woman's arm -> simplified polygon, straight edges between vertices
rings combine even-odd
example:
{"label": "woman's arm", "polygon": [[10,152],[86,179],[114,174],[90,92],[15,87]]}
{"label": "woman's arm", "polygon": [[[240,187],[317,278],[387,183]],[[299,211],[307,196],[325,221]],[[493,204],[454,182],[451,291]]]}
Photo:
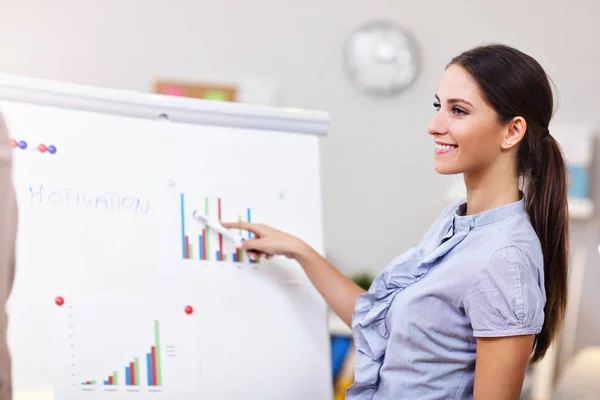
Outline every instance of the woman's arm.
{"label": "woman's arm", "polygon": [[521,394],[525,374],[534,341],[534,335],[520,335],[522,336],[499,337],[488,338],[478,337],[476,343],[476,362],[473,400],[519,400]]}
{"label": "woman's arm", "polygon": [[503,247],[492,254],[486,264],[479,271],[466,293],[463,302],[465,313],[470,322],[476,342],[474,400],[519,400],[526,369],[532,353],[535,336],[543,328],[545,299],[543,288],[539,283],[539,277],[543,275],[543,269],[534,263],[528,252],[513,245]]}
{"label": "woman's arm", "polygon": [[297,254],[294,258],[301,264],[312,283],[321,294],[332,309],[348,326],[351,326],[352,316],[357,299],[359,295],[365,292],[362,288],[346,277],[324,258],[308,246],[305,250]]}
{"label": "woman's arm", "polygon": [[365,292],[362,288],[339,272],[336,268],[307,244],[295,237],[265,225],[242,222],[236,223],[221,223],[225,228],[242,229],[252,232],[257,237],[243,241],[241,249],[247,251],[250,257],[255,257],[262,254],[269,258],[274,255],[284,255],[297,261],[303,268],[311,282],[320,293],[331,308],[345,323],[351,326],[352,316],[357,298],[361,294]]}

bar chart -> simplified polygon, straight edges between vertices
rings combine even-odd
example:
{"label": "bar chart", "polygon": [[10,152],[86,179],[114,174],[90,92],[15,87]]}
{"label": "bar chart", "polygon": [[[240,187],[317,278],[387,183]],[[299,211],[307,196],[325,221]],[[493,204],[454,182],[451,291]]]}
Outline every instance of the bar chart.
{"label": "bar chart", "polygon": [[57,355],[62,362],[59,375],[65,378],[56,385],[57,398],[83,398],[81,393],[104,392],[120,392],[122,396],[144,398],[144,392],[158,398],[175,398],[177,393],[197,393],[197,378],[200,374],[198,360],[197,340],[198,334],[197,317],[186,313],[180,304],[169,305],[145,301],[130,301],[108,299],[85,304],[67,305],[67,300],[59,313],[64,331],[58,338]]}
{"label": "bar chart", "polygon": [[[206,216],[218,219],[220,221],[252,222],[252,208],[238,205],[228,208],[223,198],[206,196],[199,198],[180,193],[178,214],[180,231],[180,248],[182,260],[199,261],[208,261],[257,264],[260,260],[255,261],[245,256],[243,252],[218,233],[212,232],[210,228],[201,224],[192,217],[194,212],[202,212]],[[246,238],[253,238],[251,233],[240,230],[239,234]]]}
{"label": "bar chart", "polygon": [[[141,378],[142,368],[139,357],[134,357],[124,368],[124,374],[125,386],[140,386],[144,385],[151,386],[162,386],[161,360],[159,321],[154,321],[154,333],[155,337],[154,344],[150,347],[150,351],[146,353],[143,359],[145,366],[143,378]],[[119,386],[118,371],[115,371],[103,381],[103,386]],[[82,385],[96,385],[96,380],[82,382]],[[145,382],[141,381],[145,378]]]}

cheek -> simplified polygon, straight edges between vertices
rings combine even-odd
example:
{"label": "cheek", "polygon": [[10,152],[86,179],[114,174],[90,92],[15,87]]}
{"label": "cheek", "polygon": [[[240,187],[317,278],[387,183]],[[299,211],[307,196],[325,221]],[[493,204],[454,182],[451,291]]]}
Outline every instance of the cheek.
{"label": "cheek", "polygon": [[459,154],[461,158],[466,157],[475,162],[480,161],[485,161],[496,156],[499,149],[495,139],[494,134],[488,131],[484,127],[472,126],[467,129],[455,132],[455,139],[459,147]]}

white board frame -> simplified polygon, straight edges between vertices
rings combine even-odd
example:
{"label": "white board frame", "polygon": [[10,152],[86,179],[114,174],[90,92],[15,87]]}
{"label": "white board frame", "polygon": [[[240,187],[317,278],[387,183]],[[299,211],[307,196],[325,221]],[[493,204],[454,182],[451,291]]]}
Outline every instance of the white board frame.
{"label": "white board frame", "polygon": [[302,133],[323,136],[327,134],[330,122],[330,115],[323,111],[282,108],[251,104],[193,99],[138,92],[126,90],[95,87],[72,83],[67,83],[12,75],[0,74],[0,100],[13,101],[41,105],[151,119],[168,119],[168,121],[196,124]]}

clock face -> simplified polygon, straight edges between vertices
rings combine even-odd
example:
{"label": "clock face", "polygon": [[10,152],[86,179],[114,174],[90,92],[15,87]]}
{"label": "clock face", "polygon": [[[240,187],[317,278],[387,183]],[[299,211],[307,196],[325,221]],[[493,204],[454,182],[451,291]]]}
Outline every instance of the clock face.
{"label": "clock face", "polygon": [[344,58],[347,75],[354,86],[361,91],[373,95],[394,95],[403,91],[411,85],[418,74],[419,64],[416,45],[404,30],[393,22],[383,21],[374,21],[362,26],[352,33],[346,42],[344,52]]}

